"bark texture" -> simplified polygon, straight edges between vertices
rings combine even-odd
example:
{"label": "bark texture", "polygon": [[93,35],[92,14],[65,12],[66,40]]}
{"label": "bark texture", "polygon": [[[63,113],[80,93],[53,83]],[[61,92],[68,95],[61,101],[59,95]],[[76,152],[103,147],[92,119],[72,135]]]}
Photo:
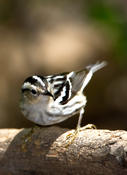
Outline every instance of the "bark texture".
{"label": "bark texture", "polygon": [[20,130],[16,129],[0,129],[0,175],[62,175],[123,175],[127,175],[127,132],[118,130],[117,131],[101,130],[82,130],[71,144],[71,134],[75,131],[73,130],[69,131],[58,127],[52,127],[38,128],[40,127],[32,129],[24,129]]}

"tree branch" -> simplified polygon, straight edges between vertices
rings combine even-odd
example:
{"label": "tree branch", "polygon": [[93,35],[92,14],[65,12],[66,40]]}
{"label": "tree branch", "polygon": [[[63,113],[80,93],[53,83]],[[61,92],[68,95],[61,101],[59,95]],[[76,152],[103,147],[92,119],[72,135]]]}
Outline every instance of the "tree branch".
{"label": "tree branch", "polygon": [[74,141],[69,145],[71,138],[71,134],[74,130],[69,131],[66,129],[55,127],[46,127],[38,128],[31,129],[24,129],[20,130],[16,129],[0,129],[0,174],[5,175],[9,174],[18,175],[48,175],[62,175],[60,174],[67,175],[108,175],[127,175],[127,132],[118,130],[117,131],[101,130],[84,130],[79,133]]}

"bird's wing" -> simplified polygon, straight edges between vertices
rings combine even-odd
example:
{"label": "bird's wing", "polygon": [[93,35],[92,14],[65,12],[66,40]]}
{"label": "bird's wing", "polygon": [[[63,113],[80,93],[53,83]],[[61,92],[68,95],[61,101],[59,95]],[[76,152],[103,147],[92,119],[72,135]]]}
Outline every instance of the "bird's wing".
{"label": "bird's wing", "polygon": [[46,78],[48,82],[50,88],[49,89],[50,93],[53,95],[55,101],[61,104],[65,104],[68,100],[70,97],[70,93],[71,83],[68,79],[67,74],[68,76],[68,73],[64,73],[62,74],[47,76]]}
{"label": "bird's wing", "polygon": [[64,104],[66,104],[70,98],[71,99],[73,97],[80,91],[82,92],[90,80],[94,72],[95,72],[105,66],[106,63],[104,62],[100,63],[97,63],[93,65],[87,66],[84,70],[76,72],[65,73],[57,75],[47,76],[47,80],[49,84],[50,88],[50,92],[53,96],[55,101],[63,105]]}
{"label": "bird's wing", "polygon": [[71,98],[78,92],[82,85],[84,80],[84,78],[86,75],[85,71],[81,71],[79,72],[75,72],[65,73],[58,75],[47,76],[47,80],[49,84],[50,89],[49,90],[50,92],[53,96],[55,101],[62,105],[67,103],[70,98]]}
{"label": "bird's wing", "polygon": [[82,87],[85,80],[87,76],[87,74],[90,72],[86,69],[81,71],[75,72],[73,72],[70,77],[70,80],[72,85],[72,89],[71,89],[73,97],[77,92],[79,92]]}

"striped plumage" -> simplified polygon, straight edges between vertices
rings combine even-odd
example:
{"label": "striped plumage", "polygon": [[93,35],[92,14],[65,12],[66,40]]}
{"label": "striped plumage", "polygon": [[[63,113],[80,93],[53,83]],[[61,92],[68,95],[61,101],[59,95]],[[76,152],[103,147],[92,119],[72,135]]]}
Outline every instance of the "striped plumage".
{"label": "striped plumage", "polygon": [[[86,98],[83,93],[83,91],[86,86],[90,80],[94,72],[95,72],[105,66],[107,64],[104,62],[100,62],[102,63],[97,63],[94,65],[87,66],[84,70],[76,72],[73,72],[60,74],[48,76],[39,76],[35,75],[27,78],[24,82],[22,86],[21,102],[20,105],[22,111],[25,116],[30,120],[40,125],[50,125],[58,123],[63,121],[75,114],[80,112],[80,117],[79,121],[81,121],[82,115],[84,110],[83,110],[86,104]],[[78,125],[80,124],[79,122]]]}

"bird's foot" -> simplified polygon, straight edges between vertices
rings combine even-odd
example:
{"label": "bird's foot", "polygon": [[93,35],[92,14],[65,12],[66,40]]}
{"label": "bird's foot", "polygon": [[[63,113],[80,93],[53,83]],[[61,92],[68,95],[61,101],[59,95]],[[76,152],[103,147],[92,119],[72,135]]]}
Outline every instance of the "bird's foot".
{"label": "bird's foot", "polygon": [[66,147],[67,147],[72,144],[78,135],[79,131],[80,133],[79,129],[75,129],[77,130],[73,131],[66,136],[66,140],[67,142]]}
{"label": "bird's foot", "polygon": [[67,147],[72,144],[78,135],[80,131],[82,131],[88,129],[96,129],[96,126],[93,124],[89,124],[85,126],[81,128],[82,127],[77,127],[75,131],[73,131],[66,136],[67,142],[66,148]]}
{"label": "bird's foot", "polygon": [[97,129],[97,127],[93,124],[88,124],[84,126],[85,127],[80,128],[80,132],[81,131],[88,129]]}

